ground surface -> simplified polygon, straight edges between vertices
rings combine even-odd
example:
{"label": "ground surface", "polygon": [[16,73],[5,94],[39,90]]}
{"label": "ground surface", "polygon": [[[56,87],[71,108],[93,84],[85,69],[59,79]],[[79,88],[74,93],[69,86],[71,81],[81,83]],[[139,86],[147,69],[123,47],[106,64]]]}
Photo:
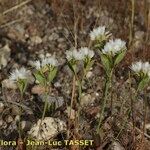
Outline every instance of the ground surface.
{"label": "ground surface", "polygon": [[[130,118],[122,129],[128,107],[130,107],[130,95],[133,90],[134,92],[134,82],[131,88],[130,86],[129,79],[129,67],[133,61],[139,60],[150,61],[150,1],[146,0],[136,1],[133,26],[131,24],[131,18],[133,11],[131,1],[117,0],[92,0],[79,0],[75,1],[63,0],[36,0],[28,1],[18,0],[14,1],[8,0],[1,0],[0,5],[0,80],[4,85],[4,87],[1,86],[1,94],[0,99],[5,106],[6,107],[0,107],[1,118],[0,123],[1,132],[0,139],[11,140],[16,140],[18,136],[16,124],[16,118],[18,115],[19,106],[17,105],[20,98],[18,91],[11,87],[11,91],[7,87],[12,85],[6,85],[3,81],[9,77],[10,71],[17,67],[24,66],[31,69],[31,61],[36,59],[42,54],[50,53],[56,55],[60,64],[59,71],[57,77],[54,81],[49,98],[49,102],[57,100],[62,102],[55,112],[50,116],[57,117],[65,121],[67,120],[67,116],[65,112],[67,104],[70,104],[72,83],[72,75],[67,66],[66,67],[65,51],[73,47],[89,46],[89,32],[95,27],[101,25],[105,25],[115,37],[120,38],[127,41],[128,51],[125,58],[117,68],[115,72],[112,92],[114,104],[112,115],[110,112],[110,103],[107,107],[103,128],[103,134],[101,139],[99,139],[93,134],[96,127],[96,118],[99,111],[99,104],[102,97],[102,92],[104,81],[104,73],[98,54],[96,57],[96,61],[90,73],[89,72],[88,82],[85,83],[83,93],[84,93],[83,112],[81,123],[84,127],[81,131],[82,139],[94,139],[95,143],[93,147],[84,149],[112,149],[116,150],[129,149],[135,149],[140,147],[140,138],[143,120],[143,98],[145,94],[141,93],[139,100],[135,105],[135,109],[137,118],[137,130],[136,141],[133,146],[131,138],[132,132],[132,127]],[[36,87],[33,82],[29,87],[24,99],[23,106],[24,109],[23,120],[26,125],[24,129],[25,134],[37,120],[41,118],[44,102],[43,104],[42,97],[43,93],[41,89]],[[150,150],[150,129],[147,128],[146,133],[145,144],[142,150]],[[150,100],[150,87],[147,90],[148,95],[146,98]],[[150,125],[150,118],[148,117],[146,123],[148,128]],[[1,147],[0,149],[14,149]],[[150,116],[150,112],[148,109],[148,116]],[[45,147],[40,149],[46,149]]]}

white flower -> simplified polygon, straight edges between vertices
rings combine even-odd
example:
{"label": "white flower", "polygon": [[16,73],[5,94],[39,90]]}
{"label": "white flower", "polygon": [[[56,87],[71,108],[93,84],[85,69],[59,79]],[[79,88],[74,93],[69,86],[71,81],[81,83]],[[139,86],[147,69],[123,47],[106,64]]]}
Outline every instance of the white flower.
{"label": "white flower", "polygon": [[126,50],[126,42],[125,42],[120,39],[116,39],[114,40],[109,40],[108,44],[107,42],[106,45],[105,44],[104,49],[102,49],[102,53],[105,54],[112,54],[113,56],[117,54],[119,52],[123,50]]}
{"label": "white flower", "polygon": [[138,73],[142,72],[140,73],[144,73],[144,74],[149,76],[150,78],[150,66],[149,62],[146,62],[144,63],[140,61],[138,62],[136,62],[132,64],[131,68],[134,72]]}
{"label": "white flower", "polygon": [[132,63],[131,67],[131,71],[132,70],[137,73],[139,73],[142,69],[142,62],[140,61],[138,62]]}
{"label": "white flower", "polygon": [[94,52],[88,48],[86,47],[81,47],[79,50],[79,51],[81,54],[83,58],[88,57],[88,58],[92,58],[94,56]]}
{"label": "white flower", "polygon": [[41,60],[34,61],[32,64],[37,70],[39,70],[46,66],[47,65],[55,67],[58,66],[58,62],[55,58],[54,56],[45,57],[45,56],[41,58]]}
{"label": "white flower", "polygon": [[54,58],[56,57],[52,56],[50,57],[46,57],[42,59],[41,66],[43,67],[47,65],[53,66],[54,67],[58,66],[58,61]]}
{"label": "white flower", "polygon": [[142,67],[142,71],[146,74],[148,74],[150,70],[150,66],[149,62],[144,62],[146,63],[143,63]]}
{"label": "white flower", "polygon": [[15,69],[11,74],[9,79],[13,81],[18,81],[20,79],[26,80],[27,79],[28,80],[30,78],[31,74],[32,73],[28,70],[27,70],[23,67],[19,69]]}
{"label": "white flower", "polygon": [[83,58],[83,56],[81,52],[76,50],[76,49],[71,50],[73,51],[66,51],[66,57],[68,61],[72,60],[73,59],[78,60],[82,60]]}
{"label": "white flower", "polygon": [[150,69],[148,73],[149,79],[150,77]]}
{"label": "white flower", "polygon": [[[94,30],[90,32],[90,37],[92,41],[97,40],[95,39],[101,38],[103,38],[101,37],[106,38],[110,35],[109,32],[106,32],[106,27],[104,26],[100,26],[100,27],[93,29]],[[104,40],[105,40],[106,39],[104,39]]]}
{"label": "white flower", "polygon": [[33,62],[33,67],[34,65],[36,69],[39,70],[41,69],[41,63],[38,59],[37,61]]}

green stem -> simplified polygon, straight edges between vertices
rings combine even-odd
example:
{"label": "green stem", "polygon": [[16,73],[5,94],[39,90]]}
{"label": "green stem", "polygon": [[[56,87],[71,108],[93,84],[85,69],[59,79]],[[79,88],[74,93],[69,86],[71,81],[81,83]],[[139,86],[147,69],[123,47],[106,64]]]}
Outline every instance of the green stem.
{"label": "green stem", "polygon": [[110,87],[111,83],[112,75],[112,70],[109,76],[108,75],[105,83],[105,86],[103,98],[103,102],[102,109],[100,109],[100,116],[98,125],[97,129],[97,133],[99,134],[102,122],[104,114],[104,111],[106,106],[108,95],[108,91]]}
{"label": "green stem", "polygon": [[[22,135],[21,122],[22,111],[22,107],[20,107],[19,116],[19,137],[21,140]],[[19,93],[21,94],[21,98],[20,103],[21,104],[23,100],[23,92]]]}
{"label": "green stem", "polygon": [[[48,91],[47,90],[48,86],[45,86],[46,91],[44,96],[45,98],[44,99],[45,101],[44,108],[41,121],[39,128],[38,135],[39,135],[41,128],[41,126],[45,116],[47,107],[48,105]],[[37,137],[38,137],[38,136],[37,135]]]}
{"label": "green stem", "polygon": [[[44,108],[42,116],[41,123],[43,121],[46,113],[46,111],[48,104],[48,92],[46,92],[44,96],[45,98],[44,97],[45,101]],[[47,88],[46,87],[46,89],[47,89]]]}

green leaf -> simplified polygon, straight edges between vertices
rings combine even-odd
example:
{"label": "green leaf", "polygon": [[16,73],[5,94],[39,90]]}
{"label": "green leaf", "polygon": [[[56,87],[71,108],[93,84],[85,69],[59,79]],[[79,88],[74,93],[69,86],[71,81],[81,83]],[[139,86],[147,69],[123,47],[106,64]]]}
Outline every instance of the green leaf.
{"label": "green leaf", "polygon": [[138,87],[138,91],[141,91],[142,90],[149,84],[150,80],[148,76],[145,77],[139,82]]}
{"label": "green leaf", "polygon": [[76,67],[77,67],[75,62],[68,62],[68,65],[71,71],[75,74],[76,74]]}
{"label": "green leaf", "polygon": [[126,52],[125,50],[123,51],[116,56],[114,62],[114,66],[115,66],[120,63],[125,56]]}
{"label": "green leaf", "polygon": [[41,85],[45,85],[46,81],[45,76],[44,78],[44,74],[43,76],[38,70],[38,72],[34,73],[34,75],[36,79]]}
{"label": "green leaf", "polygon": [[99,41],[95,43],[94,48],[95,49],[99,49],[99,50],[103,49],[106,42],[104,41]]}
{"label": "green leaf", "polygon": [[22,95],[25,91],[27,86],[27,80],[20,79],[17,83],[19,89]]}
{"label": "green leaf", "polygon": [[47,78],[48,82],[50,82],[51,83],[55,77],[57,72],[57,68],[55,67],[49,72],[48,76],[48,80]]}
{"label": "green leaf", "polygon": [[107,55],[101,53],[101,55],[100,55],[103,66],[107,74],[108,76],[112,68],[111,67],[111,62],[107,56]]}
{"label": "green leaf", "polygon": [[94,60],[92,60],[88,61],[85,65],[84,63],[84,68],[86,71],[86,72],[90,70],[90,69],[94,63]]}

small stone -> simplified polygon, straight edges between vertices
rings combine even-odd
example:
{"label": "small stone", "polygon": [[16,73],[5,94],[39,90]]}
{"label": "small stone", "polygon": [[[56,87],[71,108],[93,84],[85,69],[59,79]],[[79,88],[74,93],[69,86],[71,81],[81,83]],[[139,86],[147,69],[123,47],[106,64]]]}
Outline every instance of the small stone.
{"label": "small stone", "polygon": [[33,36],[32,38],[31,36],[31,42],[34,44],[41,44],[42,42],[42,41],[41,37],[37,36]]}
{"label": "small stone", "polygon": [[89,72],[87,72],[86,76],[87,78],[91,78],[93,74],[92,70],[91,72],[90,70]]}
{"label": "small stone", "polygon": [[33,94],[37,94],[40,95],[45,93],[45,88],[44,87],[39,85],[34,85],[36,86],[32,87],[31,91]]}
{"label": "small stone", "polygon": [[0,113],[2,113],[4,109],[4,105],[1,101],[0,103]]}
{"label": "small stone", "polygon": [[5,129],[7,128],[7,124],[4,120],[2,123],[2,128]]}
{"label": "small stone", "polygon": [[21,121],[21,128],[24,130],[29,130],[31,128],[32,124],[30,121]]}
{"label": "small stone", "polygon": [[142,31],[136,31],[135,34],[135,39],[139,40],[143,40],[144,36],[145,33]]}
{"label": "small stone", "polygon": [[122,147],[120,143],[115,141],[112,143],[112,147],[111,150],[125,150],[124,147]]}
{"label": "small stone", "polygon": [[56,33],[52,33],[49,37],[48,39],[51,41],[54,41],[58,39],[59,37],[60,36]]}
{"label": "small stone", "polygon": [[19,115],[20,111],[19,107],[15,105],[13,105],[12,108],[12,115]]}
{"label": "small stone", "polygon": [[9,116],[6,116],[5,120],[7,123],[11,123],[13,120],[12,116],[8,115]]}
{"label": "small stone", "polygon": [[3,121],[4,120],[0,119],[0,127],[2,127],[3,123]]}
{"label": "small stone", "polygon": [[54,85],[56,88],[61,87],[61,84],[58,82],[57,81]]}
{"label": "small stone", "polygon": [[90,94],[83,94],[81,100],[81,106],[86,106],[90,104],[94,103],[95,97],[94,97]]}
{"label": "small stone", "polygon": [[[36,124],[34,124],[34,125],[30,130],[28,133],[31,137],[36,139],[39,140],[48,140],[54,138],[58,134],[62,132],[66,131],[66,123],[63,121],[57,118],[47,117],[45,117],[44,120],[43,119],[41,124],[41,120],[40,118]],[[39,130],[40,128],[40,132]]]}
{"label": "small stone", "polygon": [[75,119],[75,110],[73,109],[70,108],[72,107],[67,107],[67,110],[66,108],[65,113],[67,113],[68,117],[69,118],[73,120]]}
{"label": "small stone", "polygon": [[15,120],[15,122],[19,121],[20,117],[21,116],[17,115],[14,120]]}
{"label": "small stone", "polygon": [[17,85],[12,81],[8,79],[6,79],[2,81],[2,87],[9,89],[15,89],[13,90],[17,89]]}
{"label": "small stone", "polygon": [[2,69],[2,68],[7,66],[7,64],[10,59],[10,52],[11,50],[8,45],[6,45],[0,49],[0,69]]}

